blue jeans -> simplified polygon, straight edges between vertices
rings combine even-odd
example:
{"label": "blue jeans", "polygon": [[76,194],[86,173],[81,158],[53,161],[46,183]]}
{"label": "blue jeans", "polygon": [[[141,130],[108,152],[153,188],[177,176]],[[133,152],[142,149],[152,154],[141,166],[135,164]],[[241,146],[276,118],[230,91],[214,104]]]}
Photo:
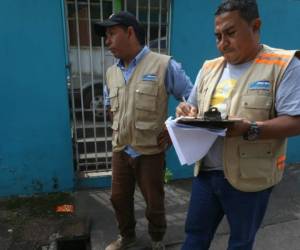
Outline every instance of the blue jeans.
{"label": "blue jeans", "polygon": [[233,188],[225,178],[222,171],[202,171],[199,176],[193,180],[192,191],[188,213],[185,226],[186,238],[181,250],[208,250],[216,230],[224,215],[226,215],[230,228],[230,237],[228,246],[228,250],[251,250],[254,242],[256,233],[260,226],[265,213],[272,188],[257,192],[243,192]]}

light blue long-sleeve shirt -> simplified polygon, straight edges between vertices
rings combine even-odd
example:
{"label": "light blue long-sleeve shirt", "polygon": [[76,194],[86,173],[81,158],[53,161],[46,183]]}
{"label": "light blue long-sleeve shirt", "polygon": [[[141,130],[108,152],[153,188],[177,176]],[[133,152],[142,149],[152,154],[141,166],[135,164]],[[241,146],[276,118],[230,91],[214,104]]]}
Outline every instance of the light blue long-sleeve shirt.
{"label": "light blue long-sleeve shirt", "polygon": [[[186,99],[188,98],[193,86],[190,79],[182,68],[180,64],[171,58],[168,65],[166,72],[165,81],[165,85],[167,93],[174,96],[178,100],[182,100],[183,95]],[[117,66],[121,69],[126,85],[130,78],[139,62],[144,58],[144,56],[150,52],[150,49],[145,45],[143,48],[137,55],[130,63],[126,69],[121,59],[117,62]],[[137,152],[129,145],[125,148],[125,152],[134,158],[141,154]],[[110,105],[109,100],[109,91],[106,87],[104,90],[105,103],[106,107]]]}

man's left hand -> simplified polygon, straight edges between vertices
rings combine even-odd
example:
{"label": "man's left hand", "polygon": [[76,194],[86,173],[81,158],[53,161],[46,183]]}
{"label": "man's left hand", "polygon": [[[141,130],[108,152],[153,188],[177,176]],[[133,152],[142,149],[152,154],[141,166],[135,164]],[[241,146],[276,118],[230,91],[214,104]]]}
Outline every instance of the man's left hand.
{"label": "man's left hand", "polygon": [[165,150],[169,148],[172,144],[172,142],[167,129],[165,125],[161,133],[159,134],[158,139],[158,145],[163,148],[165,148]]}
{"label": "man's left hand", "polygon": [[230,126],[227,128],[226,135],[227,137],[231,137],[242,136],[246,133],[250,126],[251,122],[245,119],[241,119],[240,121],[235,122]]}

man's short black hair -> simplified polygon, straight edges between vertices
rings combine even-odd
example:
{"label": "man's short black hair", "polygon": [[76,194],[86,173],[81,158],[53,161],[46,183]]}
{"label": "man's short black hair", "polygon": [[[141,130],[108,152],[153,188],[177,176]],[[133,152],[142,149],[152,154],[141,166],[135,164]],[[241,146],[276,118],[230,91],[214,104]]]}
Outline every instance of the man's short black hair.
{"label": "man's short black hair", "polygon": [[257,18],[259,18],[259,14],[258,7],[256,1],[257,0],[224,0],[218,7],[215,13],[215,16],[217,16],[227,12],[238,10],[240,14],[241,17],[248,22],[248,23]]}

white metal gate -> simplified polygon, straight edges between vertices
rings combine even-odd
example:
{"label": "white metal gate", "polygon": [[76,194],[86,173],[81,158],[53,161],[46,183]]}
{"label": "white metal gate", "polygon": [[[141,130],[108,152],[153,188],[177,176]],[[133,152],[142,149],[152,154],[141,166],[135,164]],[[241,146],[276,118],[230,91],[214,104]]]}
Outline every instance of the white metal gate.
{"label": "white metal gate", "polygon": [[126,10],[136,15],[145,28],[147,36],[146,40],[147,44],[151,49],[160,53],[168,54],[169,50],[169,34],[170,0],[65,0],[68,40],[68,47],[70,67],[70,74],[68,86],[69,90],[70,109],[72,114],[72,129],[74,152],[74,159],[78,176],[85,177],[107,175],[111,174],[111,157],[112,155],[110,122],[107,115],[106,108],[103,101],[103,87],[105,83],[105,73],[107,68],[114,63],[115,60],[104,44],[104,39],[95,34],[93,28],[93,24],[109,17],[113,10],[119,9]]}

